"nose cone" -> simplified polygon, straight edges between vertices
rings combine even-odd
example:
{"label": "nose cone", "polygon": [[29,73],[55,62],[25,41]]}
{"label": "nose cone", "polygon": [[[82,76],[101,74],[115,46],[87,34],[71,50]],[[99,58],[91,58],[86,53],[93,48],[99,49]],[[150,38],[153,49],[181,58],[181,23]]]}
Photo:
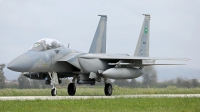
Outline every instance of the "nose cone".
{"label": "nose cone", "polygon": [[29,57],[26,53],[24,54],[23,54],[11,61],[7,66],[8,69],[19,72],[28,72],[31,68],[33,65],[33,63],[30,57],[30,55]]}

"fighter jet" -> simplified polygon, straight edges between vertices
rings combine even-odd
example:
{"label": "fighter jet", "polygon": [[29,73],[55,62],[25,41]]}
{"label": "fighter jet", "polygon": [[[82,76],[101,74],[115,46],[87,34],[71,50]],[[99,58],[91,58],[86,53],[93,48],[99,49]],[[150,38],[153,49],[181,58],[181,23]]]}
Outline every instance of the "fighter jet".
{"label": "fighter jet", "polygon": [[76,92],[76,87],[75,82],[78,84],[86,84],[95,85],[95,82],[101,82],[102,78],[105,84],[104,92],[107,97],[112,95],[113,88],[111,84],[107,82],[107,79],[131,79],[139,77],[143,74],[143,69],[145,66],[160,65],[169,65],[167,64],[155,64],[155,60],[183,60],[187,61],[187,58],[174,59],[170,58],[157,58],[149,57],[149,43],[150,21],[150,15],[144,13],[144,19],[135,52],[133,56],[126,54],[106,54],[106,37],[107,15],[100,15],[100,20],[98,25],[90,48],[88,53],[85,53],[74,50],[64,46],[58,41],[54,39],[41,39],[34,43],[30,50],[19,56],[10,62],[7,67],[11,70],[24,73],[22,74],[28,78],[39,80],[45,80],[46,85],[52,85],[51,93],[52,97],[57,95],[57,91],[55,85],[60,84],[62,78],[72,77],[72,83],[69,84],[67,89],[70,96],[74,96]]}

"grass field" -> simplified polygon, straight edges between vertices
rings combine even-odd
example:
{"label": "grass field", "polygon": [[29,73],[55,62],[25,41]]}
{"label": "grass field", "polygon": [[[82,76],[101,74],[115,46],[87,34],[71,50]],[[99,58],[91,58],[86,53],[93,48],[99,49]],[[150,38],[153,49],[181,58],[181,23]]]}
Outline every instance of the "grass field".
{"label": "grass field", "polygon": [[[140,94],[200,94],[200,88],[178,88],[174,87],[162,88],[126,88],[114,86],[113,95],[123,95]],[[0,96],[47,96],[51,95],[50,92],[51,89],[0,89]],[[102,87],[77,87],[77,90],[76,95],[81,96],[99,96],[104,95],[104,88]],[[57,88],[58,96],[67,96],[67,89]]]}
{"label": "grass field", "polygon": [[[165,112],[190,111],[200,111],[200,98],[117,98],[115,99],[90,99],[82,100],[84,99],[68,100],[32,100],[18,101],[20,100],[12,101],[0,101],[0,111],[5,112],[16,111],[20,112],[27,111],[32,112],[37,111],[42,112],[46,111],[47,112],[58,112],[56,111],[62,112],[66,111],[75,112],[73,111],[80,112],[85,112],[83,111],[90,112],[122,112],[143,111],[147,111],[160,112],[167,111]],[[162,88],[124,88],[115,86],[114,88],[113,95],[120,95],[143,94],[200,94],[200,88],[178,88],[174,87]],[[0,89],[0,96],[50,96],[50,89]],[[104,95],[104,87],[77,87],[77,91],[76,96],[97,96]],[[62,88],[58,88],[58,96],[67,96],[67,90]]]}
{"label": "grass field", "polygon": [[196,112],[200,111],[200,105],[199,107],[200,98],[118,98],[114,99],[91,99],[83,100],[84,99],[77,100],[37,100],[17,101],[0,101],[0,111],[4,112],[11,111],[25,112],[24,111],[32,112],[36,111],[41,112],[63,112],[67,111],[72,112],[123,112],[142,111],[163,112],[172,112],[187,111],[185,112],[192,111],[196,111]]}

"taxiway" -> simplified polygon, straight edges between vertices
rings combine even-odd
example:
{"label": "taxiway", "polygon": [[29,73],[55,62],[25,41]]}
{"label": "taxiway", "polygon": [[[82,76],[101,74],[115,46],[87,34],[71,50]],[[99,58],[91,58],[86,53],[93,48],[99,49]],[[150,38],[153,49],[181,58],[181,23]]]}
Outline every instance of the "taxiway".
{"label": "taxiway", "polygon": [[190,98],[194,97],[196,98],[200,98],[200,94],[145,94],[141,95],[142,94],[138,95],[124,95],[108,96],[10,96],[0,97],[0,100],[38,100],[36,99],[45,100],[64,100],[62,99],[66,100],[71,99],[69,100],[74,99],[105,99],[122,98]]}

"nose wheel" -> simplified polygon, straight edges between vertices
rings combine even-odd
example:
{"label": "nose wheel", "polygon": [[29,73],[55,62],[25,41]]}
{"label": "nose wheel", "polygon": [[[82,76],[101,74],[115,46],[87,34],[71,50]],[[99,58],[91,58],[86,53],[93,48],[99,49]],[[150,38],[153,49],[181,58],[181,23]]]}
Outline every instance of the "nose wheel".
{"label": "nose wheel", "polygon": [[106,83],[104,88],[104,92],[106,96],[111,96],[112,94],[113,89],[111,84],[110,83]]}
{"label": "nose wheel", "polygon": [[57,95],[57,91],[55,87],[51,89],[51,94],[52,96],[56,96]]}
{"label": "nose wheel", "polygon": [[70,83],[68,86],[68,92],[69,96],[74,96],[76,92],[76,87],[74,83]]}

